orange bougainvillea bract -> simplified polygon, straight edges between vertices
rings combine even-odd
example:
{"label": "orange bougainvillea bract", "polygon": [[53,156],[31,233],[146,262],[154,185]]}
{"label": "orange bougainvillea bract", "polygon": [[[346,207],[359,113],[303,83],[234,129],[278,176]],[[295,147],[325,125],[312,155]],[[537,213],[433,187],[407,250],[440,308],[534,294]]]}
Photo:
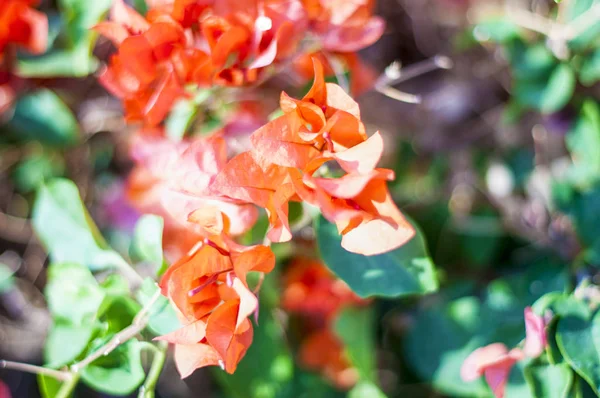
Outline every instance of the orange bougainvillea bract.
{"label": "orange bougainvillea bract", "polygon": [[[404,218],[393,202],[387,188],[387,182],[394,178],[393,171],[376,167],[383,152],[383,140],[378,132],[369,138],[361,121],[358,104],[336,84],[325,83],[322,65],[315,59],[315,81],[308,94],[299,101],[282,92],[281,107],[284,114],[256,131],[251,136],[252,150],[234,157],[224,168],[215,180],[214,189],[228,197],[253,203],[265,208],[269,214],[271,229],[267,235],[272,241],[281,242],[291,239],[291,232],[287,220],[289,201],[302,201],[317,207],[329,221],[335,223],[343,237],[342,246],[349,251],[367,255],[379,254],[399,247],[414,235],[414,229]],[[337,179],[328,175],[330,166],[343,175]]]}

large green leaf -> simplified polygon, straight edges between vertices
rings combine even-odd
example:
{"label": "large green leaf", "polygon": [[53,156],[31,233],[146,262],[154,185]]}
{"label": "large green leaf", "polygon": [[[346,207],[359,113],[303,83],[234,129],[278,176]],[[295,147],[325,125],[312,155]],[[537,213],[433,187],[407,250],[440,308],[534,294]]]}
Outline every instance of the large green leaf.
{"label": "large green leaf", "polygon": [[557,342],[562,354],[571,367],[590,385],[596,394],[600,394],[600,311],[594,317],[587,317],[582,314],[563,317],[559,320],[556,335]]}
{"label": "large green leaf", "polygon": [[341,245],[341,237],[338,233],[336,227],[321,216],[316,221],[316,231],[319,250],[326,265],[339,277],[346,282],[355,293],[362,297],[382,296],[389,297],[397,297],[410,295],[431,293],[437,290],[438,284],[434,265],[427,252],[424,239],[418,228],[416,235],[407,243],[398,249],[381,255],[368,256],[347,252]]}
{"label": "large green leaf", "polygon": [[375,331],[376,325],[372,309],[367,307],[362,308],[349,308],[342,311],[338,316],[335,322],[335,333],[342,341],[347,355],[353,365],[358,371],[361,380],[367,382],[376,382],[376,363]]}
{"label": "large green leaf", "polygon": [[101,357],[81,370],[81,377],[84,382],[95,390],[108,394],[121,396],[130,394],[139,387],[144,380],[145,376],[141,361],[140,353],[143,346],[142,343],[136,340],[130,340],[120,346],[114,351],[107,356]]}
{"label": "large green leaf", "polygon": [[600,47],[591,54],[585,58],[582,64],[580,69],[579,76],[580,80],[584,85],[591,86],[600,80]]}
{"label": "large green leaf", "polygon": [[132,259],[150,263],[157,272],[164,263],[162,245],[163,221],[161,217],[154,215],[143,215],[136,224],[130,251],[130,255]]}
{"label": "large green leaf", "polygon": [[93,223],[79,196],[77,188],[73,182],[63,179],[57,179],[40,188],[33,208],[33,225],[38,236],[46,248],[53,262],[72,262],[87,265],[92,271],[119,267],[127,265],[121,256],[114,251],[108,248]]}
{"label": "large green leaf", "polygon": [[[181,324],[171,304],[165,297],[160,295],[150,309],[149,314],[150,315],[148,326],[151,331],[157,335],[163,335],[171,332],[181,327]],[[145,305],[158,293],[158,287],[154,281],[150,278],[146,278],[136,293],[136,298],[141,305]]]}
{"label": "large green leaf", "polygon": [[74,325],[81,325],[88,324],[97,318],[98,311],[104,299],[105,294],[99,286],[93,276],[87,268],[81,265],[73,263],[57,263],[51,265],[48,270],[48,283],[45,289],[45,293],[50,311],[53,317],[67,321]]}
{"label": "large green leaf", "polygon": [[20,60],[17,66],[19,75],[28,78],[44,78],[67,77],[84,77],[95,71],[99,63],[96,59],[90,56],[86,44],[82,46],[67,50],[55,50],[41,56],[24,59]]}
{"label": "large green leaf", "polygon": [[565,363],[551,365],[539,365],[529,366],[525,368],[525,376],[529,384],[532,394],[534,398],[568,398],[574,377],[573,372],[569,366]]}
{"label": "large green leaf", "polygon": [[91,28],[99,22],[110,8],[113,0],[97,0],[93,1],[83,0],[59,0],[58,4],[67,29],[67,34],[71,42],[71,48],[82,47],[92,47],[97,35]]}
{"label": "large green leaf", "polygon": [[46,339],[44,347],[44,360],[47,366],[57,368],[72,362],[84,352],[94,335],[96,328],[95,324],[75,325],[58,321],[53,324]]}
{"label": "large green leaf", "polygon": [[45,144],[61,146],[71,145],[78,141],[80,134],[80,130],[77,121],[71,111],[57,95],[52,91],[48,89],[41,89],[20,97],[16,104],[13,117],[9,121],[7,126],[10,132],[15,135],[20,139],[38,140]]}

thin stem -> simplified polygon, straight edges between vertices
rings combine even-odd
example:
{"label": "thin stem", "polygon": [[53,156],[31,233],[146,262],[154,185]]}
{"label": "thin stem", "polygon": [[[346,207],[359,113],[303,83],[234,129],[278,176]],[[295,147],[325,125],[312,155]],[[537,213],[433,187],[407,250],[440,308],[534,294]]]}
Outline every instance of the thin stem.
{"label": "thin stem", "polygon": [[147,315],[151,308],[161,295],[160,290],[157,290],[153,297],[149,300],[135,317],[131,325],[118,333],[106,344],[98,349],[81,361],[71,366],[71,371],[76,372],[85,367],[100,357],[109,355],[113,351],[119,346],[132,338],[141,332],[146,326],[148,322],[148,318]]}
{"label": "thin stem", "polygon": [[386,68],[385,73],[381,75],[375,84],[375,90],[380,93],[390,98],[403,102],[416,104],[421,102],[421,96],[403,92],[391,86],[391,85],[403,82],[438,69],[448,69],[452,68],[453,64],[451,59],[445,56],[438,55],[427,60],[405,67],[401,67],[399,62],[394,62]]}
{"label": "thin stem", "polygon": [[78,383],[79,379],[79,374],[73,373],[69,373],[70,378],[62,384],[58,392],[57,393],[55,398],[69,398],[72,394]]}
{"label": "thin stem", "polygon": [[155,394],[154,393],[158,380],[163,368],[165,361],[166,357],[166,353],[168,346],[168,342],[164,341],[159,341],[153,355],[152,363],[144,384],[139,388],[138,398],[154,398]]}
{"label": "thin stem", "polygon": [[2,360],[0,360],[0,368],[16,370],[25,372],[29,373],[38,374],[49,376],[54,378],[60,381],[68,381],[73,375],[69,372],[61,371],[24,363]]}

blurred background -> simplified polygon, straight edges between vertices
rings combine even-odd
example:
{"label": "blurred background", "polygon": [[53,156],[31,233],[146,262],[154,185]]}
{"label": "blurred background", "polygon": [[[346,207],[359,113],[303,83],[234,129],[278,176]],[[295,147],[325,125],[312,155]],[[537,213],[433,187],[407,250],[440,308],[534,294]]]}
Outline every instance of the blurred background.
{"label": "blurred background", "polygon": [[[402,102],[370,88],[356,96],[368,132],[381,131],[387,147],[382,166],[396,171],[391,191],[401,210],[419,224],[443,288],[437,293],[414,298],[361,300],[324,293],[323,303],[340,299],[347,306],[370,307],[377,376],[382,390],[390,397],[452,397],[489,395],[483,384],[462,384],[457,373],[466,354],[486,342],[501,341],[514,345],[523,338],[522,309],[548,291],[567,289],[585,276],[595,281],[597,268],[583,267],[573,274],[566,272],[581,252],[581,240],[570,219],[553,198],[553,181],[567,173],[572,163],[564,140],[576,117],[578,109],[570,104],[547,113],[518,98],[538,96],[535,77],[523,69],[543,68],[544,56],[559,60],[560,50],[536,55],[519,55],[518,43],[509,45],[497,35],[510,34],[508,25],[500,32],[474,27],[491,16],[522,16],[518,10],[541,16],[555,15],[557,5],[551,0],[511,1],[461,0],[378,0],[375,14],[382,16],[387,23],[383,38],[359,53],[380,83],[420,98],[420,104]],[[113,247],[126,252],[138,214],[125,197],[125,180],[132,167],[127,142],[136,127],[125,124],[119,100],[106,93],[93,74],[87,75],[85,65],[71,64],[83,70],[80,77],[46,77],[31,58],[32,77],[20,82],[20,90],[48,89],[60,96],[74,117],[61,118],[50,97],[42,109],[26,109],[24,103],[0,122],[0,358],[42,365],[42,351],[50,320],[42,294],[46,281],[46,255],[32,231],[31,208],[37,186],[54,177],[68,177],[76,183],[94,220]],[[271,310],[274,320],[259,326],[283,334],[290,358],[298,358],[302,326],[318,315],[294,307],[293,299],[287,304],[287,289],[306,275],[289,275],[290,263],[304,262],[308,271],[311,261],[292,255],[272,278],[273,290],[284,293]],[[288,392],[272,386],[269,379],[246,396],[266,397],[345,396],[344,385],[353,381],[352,371],[328,376],[301,365]],[[222,389],[217,372],[203,368],[181,382],[170,358],[158,384],[157,396],[167,398],[245,396]],[[248,120],[237,117],[231,133],[243,148],[250,133],[277,108],[280,90],[298,96],[302,90],[289,87],[292,77],[282,74],[247,92],[247,101],[262,100],[259,110],[248,106]],[[265,372],[287,372],[286,363],[275,365],[253,359],[270,350],[278,350],[278,342],[258,334],[238,378],[258,366]],[[40,397],[35,375],[0,369],[0,377],[17,397]],[[291,251],[303,254],[314,252],[314,231],[307,226]],[[52,1],[42,1],[39,8],[49,15],[50,36],[61,29],[57,5]],[[47,114],[51,124],[27,126],[17,119],[29,112]],[[114,47],[101,37],[92,52],[101,63],[106,62]],[[600,96],[599,84],[577,85],[573,91],[597,101]],[[521,46],[546,45],[545,38],[526,28]],[[596,222],[600,196],[585,199],[591,224]],[[106,397],[82,386],[76,394],[80,397]],[[204,118],[205,125],[224,123],[216,112]],[[515,70],[524,84],[515,84]],[[534,56],[521,64],[515,60]]]}

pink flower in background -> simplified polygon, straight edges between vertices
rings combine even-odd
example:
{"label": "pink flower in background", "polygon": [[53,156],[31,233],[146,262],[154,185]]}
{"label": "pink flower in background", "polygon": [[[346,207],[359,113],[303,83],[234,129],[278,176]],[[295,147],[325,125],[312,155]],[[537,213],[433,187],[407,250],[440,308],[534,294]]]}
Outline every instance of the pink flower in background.
{"label": "pink flower in background", "polygon": [[496,398],[503,398],[506,384],[513,366],[518,362],[528,357],[533,358],[540,356],[547,345],[547,338],[545,329],[547,325],[547,321],[542,317],[536,314],[532,311],[531,307],[527,307],[524,311],[525,324],[526,330],[526,336],[523,350],[517,347],[509,351],[507,347],[501,343],[495,343],[477,349],[468,356],[463,363],[460,371],[461,377],[465,382],[471,382],[484,375],[486,381]]}

